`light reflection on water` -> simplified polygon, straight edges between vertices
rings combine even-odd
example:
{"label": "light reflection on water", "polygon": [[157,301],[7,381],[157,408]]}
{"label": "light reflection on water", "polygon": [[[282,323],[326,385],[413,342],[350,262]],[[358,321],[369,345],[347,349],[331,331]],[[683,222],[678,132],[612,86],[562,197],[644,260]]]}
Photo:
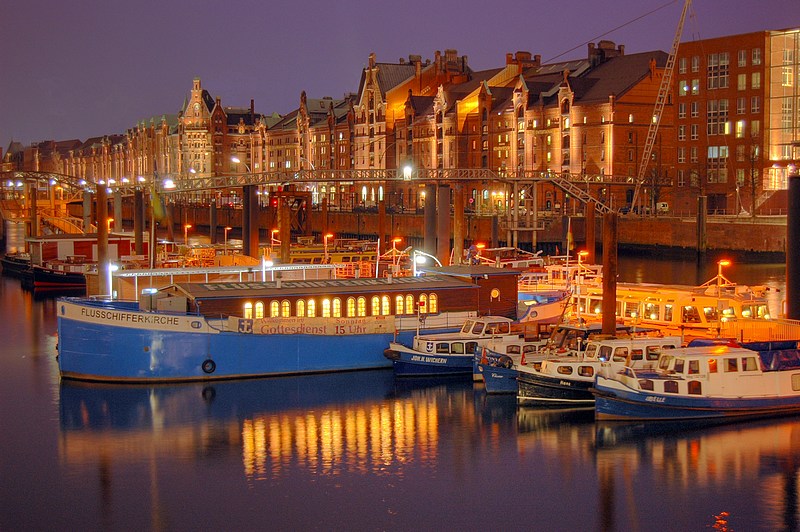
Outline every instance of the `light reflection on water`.
{"label": "light reflection on water", "polygon": [[[386,371],[164,386],[115,386],[59,382],[54,359],[55,301],[35,301],[4,278],[0,284],[0,330],[5,340],[0,402],[19,406],[0,415],[7,436],[0,440],[0,452],[16,467],[2,467],[0,529],[42,529],[57,521],[65,528],[104,529],[139,527],[153,529],[195,528],[288,529],[507,529],[511,530],[654,529],[696,530],[712,527],[720,515],[733,530],[797,529],[797,468],[800,463],[800,422],[797,418],[715,427],[596,426],[591,411],[517,409],[514,397],[489,396],[465,380],[396,380]],[[669,263],[620,257],[620,280],[693,283],[713,277],[717,270],[674,261]],[[783,293],[785,267],[775,265],[732,265],[725,273],[732,281],[773,285]],[[15,510],[47,506],[48,513]],[[17,489],[34,481],[36,489]]]}

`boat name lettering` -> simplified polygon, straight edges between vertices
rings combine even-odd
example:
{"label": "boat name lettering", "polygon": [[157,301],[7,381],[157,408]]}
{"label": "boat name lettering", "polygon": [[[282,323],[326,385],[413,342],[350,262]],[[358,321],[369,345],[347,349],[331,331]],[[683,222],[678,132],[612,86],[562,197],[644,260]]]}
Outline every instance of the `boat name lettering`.
{"label": "boat name lettering", "polygon": [[568,381],[559,380],[559,385],[569,387],[573,386],[571,385],[573,384]]}
{"label": "boat name lettering", "polygon": [[644,400],[648,402],[663,403],[664,403],[666,398],[662,397],[649,396]]}
{"label": "boat name lettering", "polygon": [[412,362],[420,362],[440,364],[446,364],[446,358],[440,357],[431,357],[414,355],[410,358]]}
{"label": "boat name lettering", "polygon": [[99,309],[81,308],[81,315],[86,317],[112,321],[135,323],[155,324],[164,325],[173,325],[177,326],[180,322],[178,317],[174,316],[157,315],[153,314],[139,314]]}

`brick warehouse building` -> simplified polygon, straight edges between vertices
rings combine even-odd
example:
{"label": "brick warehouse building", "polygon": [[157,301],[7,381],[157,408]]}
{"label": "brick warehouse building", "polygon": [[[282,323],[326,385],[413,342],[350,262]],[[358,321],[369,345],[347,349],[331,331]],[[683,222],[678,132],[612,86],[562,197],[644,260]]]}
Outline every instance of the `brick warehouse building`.
{"label": "brick warehouse building", "polygon": [[[656,51],[625,55],[624,47],[605,41],[589,45],[586,58],[549,64],[525,51],[507,55],[503,67],[474,72],[454,49],[436,53],[433,61],[412,55],[395,63],[378,62],[373,53],[361,73],[358,91],[340,99],[300,97],[300,107],[284,115],[256,113],[253,100],[248,107],[225,107],[196,80],[176,115],[161,115],[140,123],[123,134],[78,141],[47,142],[24,148],[13,142],[3,157],[2,169],[52,170],[90,180],[105,179],[125,180],[153,174],[214,175],[282,169],[369,169],[398,168],[408,164],[421,168],[489,168],[498,172],[533,171],[570,174],[572,180],[582,181],[594,196],[618,209],[631,203],[635,179],[667,53]],[[673,91],[666,105],[643,190],[644,205],[666,204],[678,212],[692,212],[700,192],[709,195],[709,209],[720,211],[748,210],[754,196],[760,209],[785,205],[785,197],[778,190],[785,187],[785,164],[797,160],[795,144],[798,138],[797,91],[798,31],[756,33],[682,43],[675,66]],[[373,183],[319,184],[310,193],[315,203],[326,197],[331,205],[346,208],[386,200],[389,205],[407,208],[420,206],[421,190],[416,184]],[[503,210],[508,200],[505,188],[486,182],[463,191],[469,206],[480,212]],[[543,182],[536,198],[540,209],[573,212],[578,207],[560,188]],[[631,186],[605,187],[604,176],[624,177]]]}

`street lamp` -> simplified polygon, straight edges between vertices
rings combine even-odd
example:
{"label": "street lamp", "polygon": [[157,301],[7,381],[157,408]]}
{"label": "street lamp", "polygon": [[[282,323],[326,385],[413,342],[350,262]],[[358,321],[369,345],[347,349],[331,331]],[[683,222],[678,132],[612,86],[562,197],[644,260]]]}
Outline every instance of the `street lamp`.
{"label": "street lamp", "polygon": [[227,225],[224,229],[224,254],[227,255],[227,239],[228,231],[232,229],[232,227],[228,226]]}
{"label": "street lamp", "polygon": [[412,250],[412,273],[415,278],[417,275],[417,264],[423,264],[427,262],[427,258],[432,259],[439,267],[443,266],[439,259],[432,255],[422,251],[416,250]]}
{"label": "street lamp", "polygon": [[111,228],[111,226],[114,221],[114,218],[109,217],[108,219],[107,217],[107,230],[110,234]]}
{"label": "street lamp", "polygon": [[280,245],[280,240],[277,239],[275,235],[279,233],[279,229],[272,229],[271,232],[270,248],[271,254],[274,250],[274,246],[276,245]]}
{"label": "street lamp", "polygon": [[185,224],[184,227],[184,242],[188,247],[188,230],[193,227],[192,226],[191,224]]}

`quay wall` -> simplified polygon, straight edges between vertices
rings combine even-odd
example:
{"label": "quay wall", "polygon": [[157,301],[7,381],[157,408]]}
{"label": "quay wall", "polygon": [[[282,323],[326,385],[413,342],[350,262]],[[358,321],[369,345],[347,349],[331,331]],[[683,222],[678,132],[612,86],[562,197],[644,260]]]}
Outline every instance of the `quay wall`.
{"label": "quay wall", "polygon": [[[762,253],[786,253],[786,216],[760,217],[708,216],[706,228],[707,249]],[[621,246],[663,247],[692,251],[697,249],[698,234],[696,220],[692,218],[620,216],[618,224],[618,241]],[[368,239],[378,237],[379,215],[374,213],[328,212],[327,223],[323,223],[321,211],[312,211],[305,233],[318,235],[327,231],[339,236]],[[572,228],[574,241],[579,245],[585,242],[585,219],[581,216],[560,216],[540,219],[541,230],[537,231],[538,247],[550,251],[549,247],[563,246],[566,239],[568,223]],[[507,228],[502,217],[468,214],[464,226],[466,242],[483,242],[489,245],[511,245],[507,240]],[[399,235],[415,246],[422,241],[424,234],[424,215],[404,214],[386,214],[386,234],[381,237],[388,240]],[[178,236],[184,223],[193,223],[192,232],[209,233],[210,208],[174,205],[173,209],[174,231]],[[219,208],[217,212],[218,239],[221,243],[223,227],[232,226],[229,238],[241,238],[241,209]],[[268,242],[271,228],[277,228],[277,219],[273,209],[263,208],[259,213],[260,240]],[[527,248],[531,246],[532,231],[528,229],[518,232],[519,247]],[[595,233],[600,245],[602,237],[602,217],[597,216]],[[492,243],[493,231],[498,239]],[[126,212],[125,218],[131,219]]]}

